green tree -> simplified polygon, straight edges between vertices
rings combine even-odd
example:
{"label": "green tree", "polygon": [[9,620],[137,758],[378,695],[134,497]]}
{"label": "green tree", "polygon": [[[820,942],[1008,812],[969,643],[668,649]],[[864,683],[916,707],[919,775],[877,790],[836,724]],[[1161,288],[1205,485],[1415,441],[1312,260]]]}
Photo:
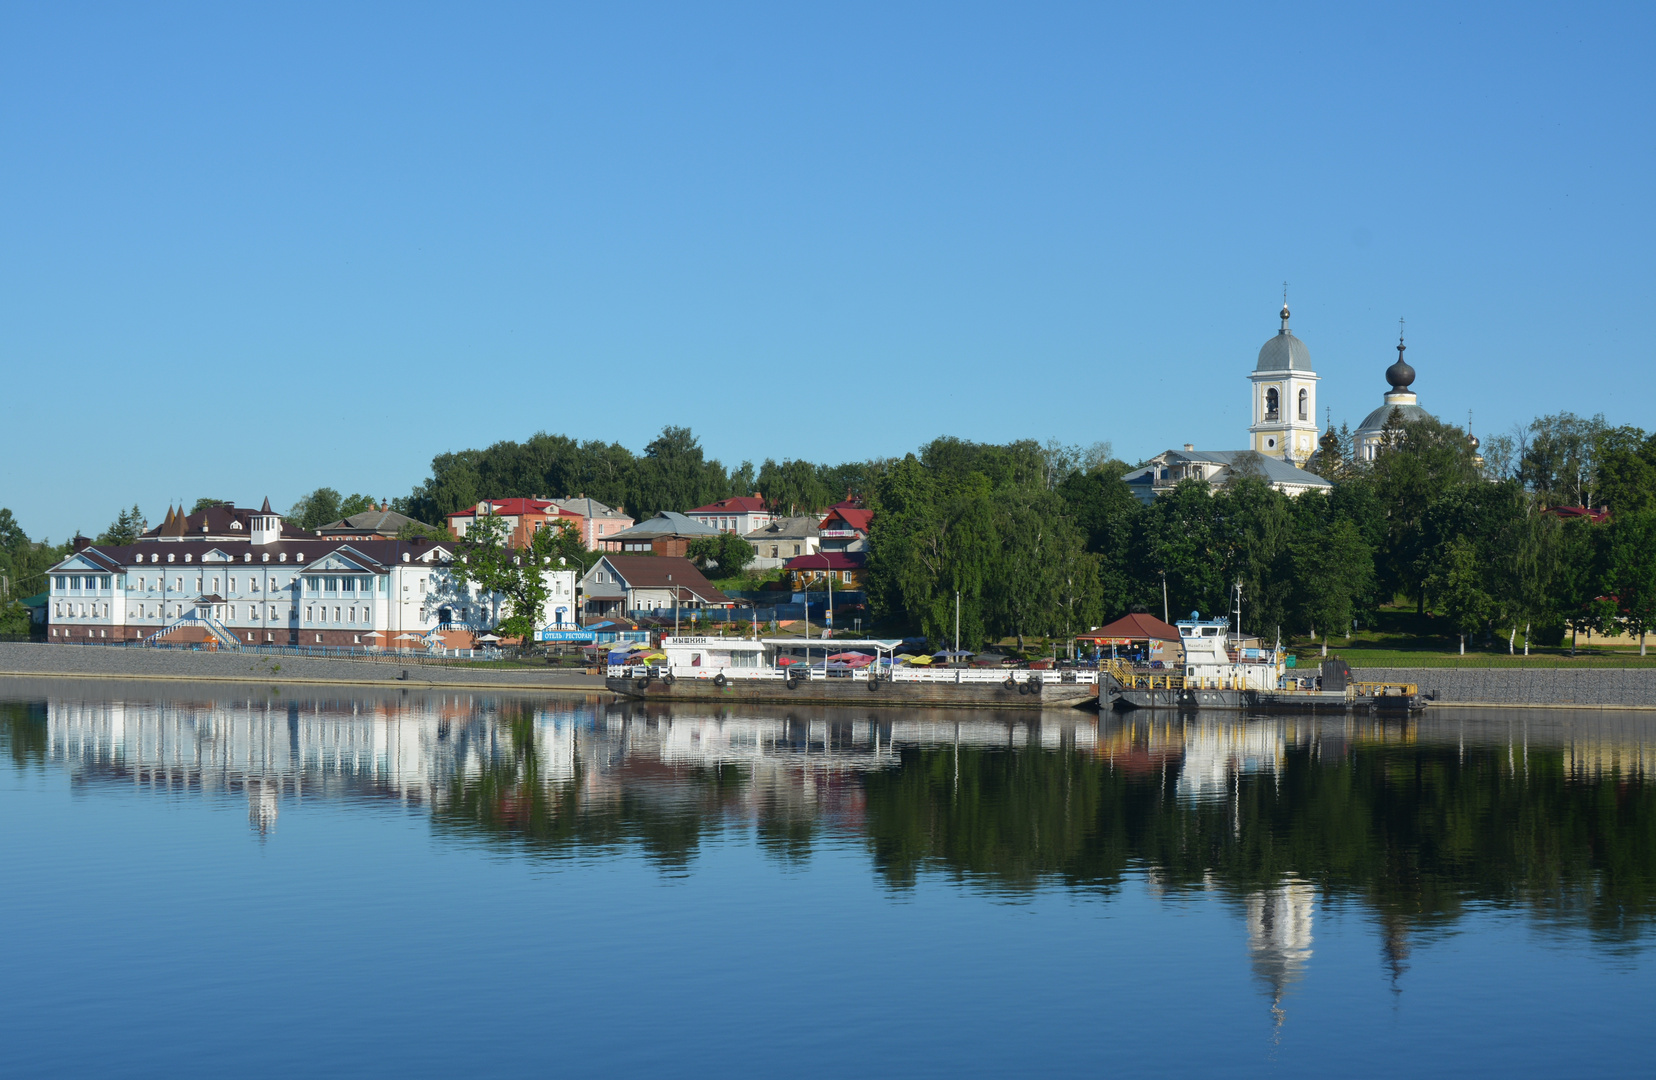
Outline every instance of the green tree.
{"label": "green tree", "polygon": [[543,621],[550,588],[546,573],[560,566],[560,561],[589,555],[580,544],[578,533],[568,522],[558,521],[557,526],[536,530],[529,545],[521,550],[510,546],[508,526],[498,517],[487,515],[478,517],[455,547],[455,560],[448,566],[451,574],[460,584],[477,586],[481,600],[498,602],[495,631],[503,636],[520,638],[527,644]]}
{"label": "green tree", "polygon": [[1432,570],[1428,587],[1460,635],[1460,652],[1464,654],[1465,638],[1488,626],[1493,606],[1475,545],[1467,539],[1458,538],[1448,543],[1441,560]]}
{"label": "green tree", "polygon": [[1596,500],[1614,513],[1635,512],[1656,508],[1656,435],[1648,435],[1638,427],[1624,426],[1604,430],[1598,433],[1594,454],[1596,474]]}
{"label": "green tree", "polygon": [[[1352,519],[1317,513],[1317,508],[1309,508],[1301,516],[1302,525],[1291,544],[1293,575],[1292,606],[1296,628],[1315,635],[1321,631],[1325,654],[1329,633],[1349,631],[1362,598],[1370,588],[1373,571],[1373,552]],[[1323,499],[1321,495],[1313,492],[1301,496],[1301,500]]]}
{"label": "green tree", "polygon": [[189,514],[193,515],[217,506],[230,506],[234,504],[229,500],[213,498],[197,498]]}
{"label": "green tree", "polygon": [[1656,510],[1638,510],[1616,515],[1606,529],[1606,585],[1616,601],[1621,621],[1629,633],[1639,635],[1641,657],[1646,655],[1646,636],[1656,621]]}
{"label": "green tree", "polygon": [[314,530],[339,519],[342,500],[340,493],[335,489],[322,486],[299,500],[287,511],[286,519],[301,528],[307,530]]}
{"label": "green tree", "polygon": [[821,479],[819,467],[805,460],[788,459],[779,464],[768,458],[760,468],[757,480],[757,490],[764,499],[767,507],[774,513],[789,516],[820,513],[839,497],[834,490],[826,486]]}
{"label": "green tree", "polygon": [[1402,424],[1395,411],[1382,433],[1381,447],[1369,471],[1369,480],[1385,516],[1385,532],[1376,565],[1383,594],[1392,595],[1402,591],[1416,599],[1418,611],[1424,612],[1426,600],[1425,582],[1431,562],[1426,558],[1432,541],[1425,531],[1426,516],[1436,502],[1450,492],[1481,481],[1470,442],[1462,429],[1427,417]]}
{"label": "green tree", "polygon": [[1603,415],[1585,419],[1567,411],[1535,419],[1524,433],[1524,442],[1519,452],[1518,478],[1547,507],[1565,505],[1592,506],[1598,441],[1606,426]]}
{"label": "green tree", "polygon": [[121,511],[116,519],[97,539],[96,543],[108,545],[129,545],[136,542],[138,538],[148,527],[147,522],[138,505],[134,504],[131,509]]}
{"label": "green tree", "polygon": [[728,496],[729,480],[720,462],[706,460],[699,442],[689,428],[668,426],[646,448],[644,456],[637,463],[632,504],[635,516],[642,519],[663,511],[682,512]]}

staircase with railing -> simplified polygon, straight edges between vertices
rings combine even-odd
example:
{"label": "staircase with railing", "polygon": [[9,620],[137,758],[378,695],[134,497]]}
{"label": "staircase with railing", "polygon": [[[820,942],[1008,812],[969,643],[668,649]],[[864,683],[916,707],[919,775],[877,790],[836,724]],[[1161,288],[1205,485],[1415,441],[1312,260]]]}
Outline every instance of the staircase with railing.
{"label": "staircase with railing", "polygon": [[240,650],[244,643],[232,632],[211,616],[193,609],[188,613],[180,616],[171,623],[154,633],[142,639],[141,644],[151,645],[179,630],[194,626],[204,629],[213,637],[220,647],[230,650]]}

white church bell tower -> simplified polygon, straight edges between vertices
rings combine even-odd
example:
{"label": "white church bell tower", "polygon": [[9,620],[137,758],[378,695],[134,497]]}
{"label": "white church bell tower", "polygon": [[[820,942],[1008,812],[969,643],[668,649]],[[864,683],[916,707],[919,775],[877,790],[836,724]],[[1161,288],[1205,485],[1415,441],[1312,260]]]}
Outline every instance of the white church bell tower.
{"label": "white church bell tower", "polygon": [[1250,448],[1265,456],[1276,458],[1302,467],[1317,448],[1320,430],[1317,421],[1316,389],[1319,378],[1311,366],[1308,349],[1289,329],[1290,312],[1285,299],[1280,315],[1281,329],[1261,347],[1251,380],[1253,424],[1250,428]]}

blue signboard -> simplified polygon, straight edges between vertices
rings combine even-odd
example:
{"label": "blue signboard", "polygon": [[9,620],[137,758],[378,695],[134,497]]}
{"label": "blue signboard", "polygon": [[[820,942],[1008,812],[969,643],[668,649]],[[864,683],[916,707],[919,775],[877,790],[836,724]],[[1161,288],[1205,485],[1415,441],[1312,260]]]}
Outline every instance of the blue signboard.
{"label": "blue signboard", "polygon": [[536,639],[543,642],[596,642],[597,634],[592,630],[554,630],[544,629],[536,632]]}

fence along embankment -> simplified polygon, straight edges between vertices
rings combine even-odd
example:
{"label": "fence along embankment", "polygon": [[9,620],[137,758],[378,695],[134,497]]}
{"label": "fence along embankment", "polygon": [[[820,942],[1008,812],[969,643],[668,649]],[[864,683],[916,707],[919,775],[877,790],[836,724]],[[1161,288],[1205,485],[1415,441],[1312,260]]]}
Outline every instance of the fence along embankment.
{"label": "fence along embankment", "polygon": [[423,665],[231,652],[51,645],[32,643],[0,642],[0,675],[26,675],[284,683],[330,683],[472,687],[608,694],[602,678],[564,670],[525,668],[495,668],[466,664]]}
{"label": "fence along embankment", "polygon": [[1610,708],[1656,708],[1656,668],[1550,667],[1353,667],[1354,677],[1365,681],[1414,683],[1438,704]]}

